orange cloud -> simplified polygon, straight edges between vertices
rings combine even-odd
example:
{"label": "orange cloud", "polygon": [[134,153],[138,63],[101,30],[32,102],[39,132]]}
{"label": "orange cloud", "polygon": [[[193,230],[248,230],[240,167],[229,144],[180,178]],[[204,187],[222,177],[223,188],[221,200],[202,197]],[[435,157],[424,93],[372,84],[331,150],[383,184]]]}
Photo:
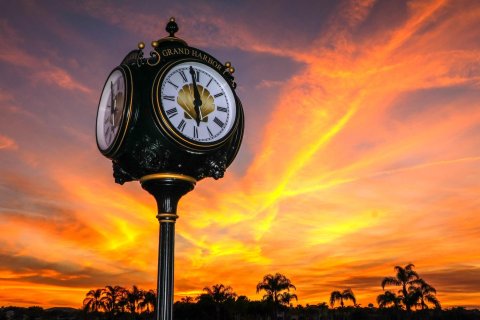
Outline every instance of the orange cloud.
{"label": "orange cloud", "polygon": [[18,149],[18,146],[14,140],[6,136],[0,134],[0,150],[9,150],[7,149],[13,150]]}
{"label": "orange cloud", "polygon": [[[176,244],[176,298],[200,293],[203,287],[217,283],[231,285],[237,293],[260,299],[254,288],[266,273],[282,272],[298,287],[299,302],[303,304],[327,301],[331,290],[351,287],[362,305],[374,303],[383,277],[393,275],[393,266],[414,262],[418,272],[437,289],[443,306],[478,305],[478,293],[475,286],[480,256],[475,246],[478,236],[479,214],[480,108],[478,91],[480,75],[479,20],[480,12],[474,2],[433,1],[409,2],[394,24],[379,10],[380,2],[344,1],[308,43],[287,34],[267,36],[253,31],[235,19],[187,19],[183,29],[199,43],[215,47],[235,47],[250,52],[286,57],[304,64],[300,71],[288,78],[258,80],[257,90],[279,89],[279,95],[265,108],[269,113],[261,127],[246,133],[253,157],[244,173],[228,171],[224,180],[203,180],[180,202]],[[134,283],[147,288],[155,287],[158,230],[153,199],[135,182],[121,187],[113,184],[110,164],[90,145],[88,150],[73,148],[68,161],[44,154],[51,162],[39,164],[46,181],[10,176],[0,187],[13,194],[0,210],[5,217],[0,231],[6,264],[0,271],[0,299],[13,291],[18,294],[12,303],[55,305],[54,298],[61,291],[65,305],[78,306],[88,289],[115,283],[128,286]],[[161,29],[156,15],[140,13],[135,20],[120,6],[99,8],[94,2],[86,7],[92,15],[146,36]],[[63,70],[45,63],[38,73],[62,88],[88,93],[89,89]],[[94,136],[71,129],[66,131],[86,145]],[[18,54],[27,65],[31,56],[19,49]],[[15,270],[14,266],[25,266],[27,260],[37,268]],[[16,139],[0,136],[0,147]],[[14,65],[13,57],[4,53],[0,58]],[[253,115],[258,110],[256,105],[244,105]],[[258,91],[244,92],[255,97]]]}
{"label": "orange cloud", "polygon": [[[462,176],[477,164],[479,153],[461,138],[479,123],[478,102],[472,96],[447,102],[439,101],[423,113],[421,103],[429,103],[426,97],[414,105],[419,111],[409,115],[398,109],[400,98],[429,89],[476,85],[478,74],[474,72],[457,74],[478,61],[478,53],[451,49],[452,44],[442,38],[438,30],[446,31],[459,16],[457,11],[440,21],[437,16],[445,13],[446,2],[432,2],[424,6],[410,6],[408,19],[399,27],[368,41],[376,44],[371,50],[342,33],[333,35],[327,40],[337,44],[335,51],[310,49],[307,68],[284,85],[284,89],[264,131],[263,140],[256,151],[258,155],[241,181],[235,182],[228,178],[222,182],[232,187],[224,191],[218,205],[225,207],[204,217],[190,217],[186,223],[196,227],[202,226],[198,221],[210,221],[203,230],[216,236],[208,237],[212,243],[207,248],[213,248],[216,242],[227,243],[239,235],[247,243],[257,244],[260,250],[244,249],[257,252],[259,261],[265,261],[250,277],[250,288],[237,281],[232,286],[250,294],[256,279],[261,279],[261,273],[280,269],[284,261],[293,271],[292,278],[302,279],[310,264],[320,265],[323,270],[336,270],[342,266],[346,272],[329,272],[326,276],[333,277],[337,286],[346,286],[352,283],[346,275],[354,272],[351,268],[358,264],[358,258],[346,258],[361,254],[367,262],[364,271],[365,281],[355,289],[359,296],[372,302],[379,291],[379,279],[390,274],[393,265],[415,261],[428,270],[439,264],[452,264],[460,257],[466,257],[471,250],[443,243],[436,243],[433,251],[411,252],[414,242],[426,243],[443,231],[442,224],[434,219],[441,205],[423,200],[431,197],[435,199],[448,194],[448,189],[437,194],[439,185],[462,184]],[[315,303],[321,297],[326,300],[331,289],[319,270],[315,269],[314,275],[297,284],[302,302]],[[352,26],[359,25],[368,15],[368,11],[353,9]],[[473,191],[458,197],[478,209]],[[471,32],[460,32],[474,22],[470,20],[454,28],[453,32],[471,37]],[[219,237],[220,225],[243,230],[241,235],[233,231]],[[463,244],[474,239],[455,231],[455,237],[464,237]],[[447,250],[449,259],[439,259],[438,253]],[[380,249],[384,237],[391,247]],[[432,49],[432,42],[438,47],[428,54],[423,51]],[[476,188],[473,181],[464,188]],[[429,33],[422,31],[433,23]],[[208,207],[206,203],[200,203],[197,208]],[[195,210],[196,206],[188,205],[188,210]],[[420,234],[414,233],[417,228],[424,231]],[[470,172],[478,177],[478,169]],[[201,251],[204,258],[210,251]],[[363,239],[357,246],[355,238]],[[238,208],[231,203],[243,203]],[[318,45],[326,38],[319,37]],[[423,216],[433,218],[424,221]]]}

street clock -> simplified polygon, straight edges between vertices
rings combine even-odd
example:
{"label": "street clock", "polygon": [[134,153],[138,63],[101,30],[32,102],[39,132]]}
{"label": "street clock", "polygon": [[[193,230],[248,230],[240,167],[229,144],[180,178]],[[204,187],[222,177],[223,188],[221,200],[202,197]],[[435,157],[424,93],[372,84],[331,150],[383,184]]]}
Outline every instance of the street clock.
{"label": "street clock", "polygon": [[209,177],[216,179],[223,177],[225,171],[235,158],[241,145],[244,127],[244,115],[242,105],[235,91],[234,70],[230,62],[223,63],[204,51],[187,45],[185,41],[175,36],[179,28],[172,17],[166,27],[168,36],[152,42],[152,49],[148,58],[144,57],[144,43],[139,43],[138,48],[128,53],[120,64],[111,71],[106,80],[99,100],[96,123],[96,140],[99,151],[112,161],[115,182],[121,184],[130,181],[139,181],[142,187],[156,198],[157,206],[157,217],[160,227],[156,314],[156,320],[171,320],[173,307],[173,285],[175,222],[177,218],[177,205],[180,198],[193,189],[199,180]]}

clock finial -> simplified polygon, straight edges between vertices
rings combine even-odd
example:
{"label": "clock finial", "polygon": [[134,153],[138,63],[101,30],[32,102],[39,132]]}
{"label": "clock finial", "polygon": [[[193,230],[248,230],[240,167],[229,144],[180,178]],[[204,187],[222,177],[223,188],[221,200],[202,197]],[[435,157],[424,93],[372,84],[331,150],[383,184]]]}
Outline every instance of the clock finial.
{"label": "clock finial", "polygon": [[187,46],[187,43],[183,40],[175,36],[175,33],[178,32],[179,28],[176,22],[174,17],[171,17],[168,22],[165,29],[169,34],[169,35],[156,41],[157,46],[156,47],[154,46],[155,50],[159,52],[159,48],[164,46],[165,45],[169,45],[173,43],[173,42],[180,43],[185,46]]}
{"label": "clock finial", "polygon": [[178,32],[179,29],[174,17],[171,17],[169,21],[166,26],[166,29],[165,29],[169,34],[170,37],[175,37],[175,33]]}

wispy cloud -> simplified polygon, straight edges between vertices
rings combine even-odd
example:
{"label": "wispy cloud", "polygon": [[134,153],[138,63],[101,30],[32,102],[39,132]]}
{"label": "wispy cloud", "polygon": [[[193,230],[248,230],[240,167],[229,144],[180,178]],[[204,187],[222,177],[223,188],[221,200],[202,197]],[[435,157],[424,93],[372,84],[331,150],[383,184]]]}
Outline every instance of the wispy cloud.
{"label": "wispy cloud", "polygon": [[18,149],[18,146],[14,140],[6,136],[0,134],[0,150],[13,150]]}
{"label": "wispy cloud", "polygon": [[84,93],[91,93],[92,90],[85,85],[79,82],[72,77],[67,70],[53,64],[47,58],[40,58],[27,48],[26,41],[19,35],[17,31],[10,26],[8,22],[4,20],[0,20],[0,37],[5,40],[0,43],[0,60],[7,64],[27,69],[30,73],[29,77],[36,82],[51,84],[67,90],[79,90]]}
{"label": "wispy cloud", "polygon": [[[478,256],[473,246],[479,238],[479,198],[480,97],[478,93],[480,74],[479,20],[480,10],[474,1],[413,1],[394,4],[380,1],[341,1],[324,9],[329,12],[323,21],[303,28],[300,20],[293,23],[280,19],[252,20],[251,15],[215,16],[217,7],[194,4],[188,8],[176,3],[165,15],[177,15],[182,37],[195,46],[227,51],[235,58],[248,53],[250,59],[263,55],[283,60],[303,62],[291,77],[273,75],[266,60],[268,76],[255,81],[259,70],[238,70],[254,80],[243,93],[252,103],[245,106],[256,130],[245,135],[253,158],[242,175],[229,171],[221,181],[203,180],[180,202],[176,244],[176,296],[199,294],[202,287],[221,282],[232,286],[237,293],[260,299],[254,288],[266,273],[282,272],[294,281],[301,304],[327,301],[330,291],[351,286],[363,305],[373,302],[381,290],[379,280],[393,274],[393,266],[414,262],[420,274],[437,288],[443,306],[458,304],[462,293],[468,305],[478,304],[478,295],[474,291]],[[140,284],[147,288],[154,288],[158,232],[154,201],[135,182],[121,187],[113,184],[110,162],[96,152],[92,128],[54,123],[41,128],[54,132],[39,151],[24,150],[21,127],[0,134],[0,151],[18,148],[18,152],[0,152],[8,163],[15,163],[15,153],[29,155],[36,166],[1,167],[0,200],[1,286],[18,295],[10,299],[0,287],[0,300],[28,304],[51,304],[60,294],[76,306],[89,288],[111,284]],[[77,91],[88,95],[94,90],[48,58],[55,54],[38,57],[27,48],[28,40],[4,18],[1,27],[0,61],[28,80],[32,92],[54,88],[67,95]],[[70,5],[71,15],[88,20],[101,32],[114,32],[154,39],[162,35],[165,22],[152,10],[126,2],[113,5],[90,1],[81,6]],[[42,113],[19,107],[12,92],[1,90],[0,104],[11,115],[23,110],[40,119],[46,119]],[[263,107],[258,97],[266,91],[276,93]],[[305,8],[299,2],[299,9],[320,15],[322,6]],[[282,18],[291,16],[286,7],[283,13],[265,11]],[[45,107],[44,113],[56,114],[58,110]],[[94,110],[88,114],[94,124]],[[66,39],[70,33],[59,32]]]}

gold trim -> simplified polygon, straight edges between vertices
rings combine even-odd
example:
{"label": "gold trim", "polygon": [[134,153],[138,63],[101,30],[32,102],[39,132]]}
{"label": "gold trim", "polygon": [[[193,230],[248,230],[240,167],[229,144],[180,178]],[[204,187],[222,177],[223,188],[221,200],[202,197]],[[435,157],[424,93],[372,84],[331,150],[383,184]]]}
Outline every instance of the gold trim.
{"label": "gold trim", "polygon": [[169,36],[162,38],[157,41],[160,45],[160,43],[169,42],[179,42],[185,45],[185,46],[189,46],[188,45],[184,40],[174,36],[173,37]]}
{"label": "gold trim", "polygon": [[140,183],[142,184],[146,182],[147,181],[159,179],[175,179],[182,180],[188,182],[189,182],[195,185],[197,181],[195,178],[186,175],[173,173],[155,173],[157,174],[152,174],[144,176],[140,178]]}
{"label": "gold trim", "polygon": [[173,213],[158,213],[156,217],[159,221],[160,223],[164,222],[169,223],[175,223],[177,218],[178,218],[178,215]]}
{"label": "gold trim", "polygon": [[164,218],[172,218],[177,219],[178,217],[178,215],[177,214],[167,213],[160,213],[156,215],[157,219]]}
{"label": "gold trim", "polygon": [[[147,58],[147,64],[150,66],[155,66],[159,64],[161,60],[161,57],[159,53],[154,50],[154,51],[151,52],[151,54],[152,58],[155,54],[157,57],[157,61],[154,63],[150,63],[150,62]],[[152,45],[153,47],[153,42]],[[158,47],[158,44],[157,45]]]}
{"label": "gold trim", "polygon": [[[123,144],[130,122],[132,114],[133,104],[133,92],[134,92],[133,88],[134,84],[133,83],[133,79],[131,71],[129,67],[125,65],[126,66],[120,66],[122,69],[122,71],[124,67],[128,72],[128,76],[126,71],[125,73],[126,75],[126,86],[128,85],[127,76],[130,81],[130,99],[127,114],[125,115],[126,119],[126,123],[122,122],[123,131],[121,139],[114,142],[117,146],[113,152],[112,151],[112,156],[115,155]],[[116,137],[120,139],[120,135]]]}

